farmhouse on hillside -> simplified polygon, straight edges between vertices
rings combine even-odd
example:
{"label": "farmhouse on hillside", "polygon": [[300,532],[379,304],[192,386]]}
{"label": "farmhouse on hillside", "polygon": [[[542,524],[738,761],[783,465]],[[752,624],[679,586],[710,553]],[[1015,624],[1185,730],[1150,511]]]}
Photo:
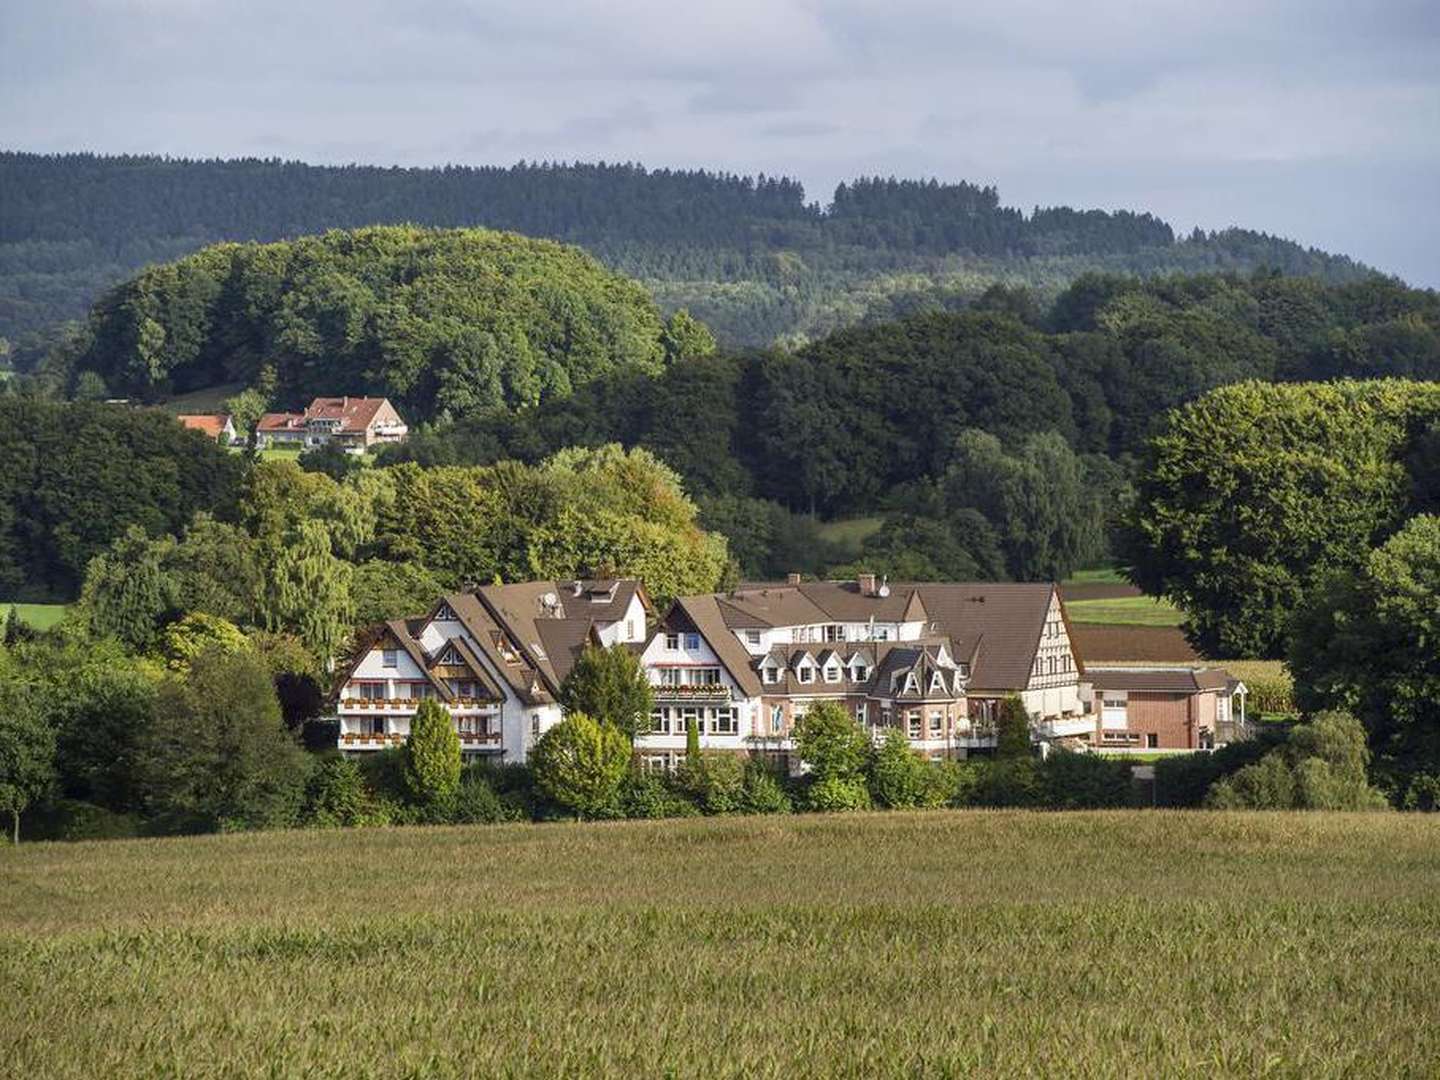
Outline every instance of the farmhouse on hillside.
{"label": "farmhouse on hillside", "polygon": [[892,728],[902,730],[915,748],[934,758],[959,757],[995,746],[994,726],[1002,699],[1018,694],[1032,716],[1032,736],[1043,745],[1093,745],[1098,732],[1083,664],[1074,652],[1062,598],[1054,584],[968,583],[890,584],[865,574],[855,581],[744,584],[729,592],[680,598],[658,621],[642,586],[634,580],[601,579],[497,585],[444,596],[426,615],[386,623],[338,682],[339,749],[353,754],[403,742],[419,701],[438,699],[455,718],[465,756],[524,762],[537,738],[560,718],[559,687],[587,643],[627,646],[638,653],[655,692],[650,731],[636,739],[636,753],[651,768],[673,768],[684,755],[687,724],[694,719],[703,748],[765,755],[792,766],[794,724],[815,702],[837,701],[877,738]]}
{"label": "farmhouse on hillside", "polygon": [[187,429],[198,431],[217,442],[228,445],[236,440],[236,431],[232,416],[227,413],[214,413],[212,414],[179,414],[176,419]]}
{"label": "farmhouse on hillside", "polygon": [[355,397],[316,397],[302,413],[265,413],[256,425],[256,445],[263,448],[286,448],[311,449],[333,443],[351,453],[361,453],[378,444],[403,442],[408,434],[408,427],[387,398]]}

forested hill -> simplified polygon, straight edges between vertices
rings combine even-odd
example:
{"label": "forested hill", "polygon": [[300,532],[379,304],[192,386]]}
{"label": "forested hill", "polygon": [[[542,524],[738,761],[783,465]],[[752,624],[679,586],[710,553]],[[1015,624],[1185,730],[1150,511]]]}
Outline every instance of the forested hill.
{"label": "forested hill", "polygon": [[169,260],[219,240],[270,240],[379,223],[493,227],[582,245],[611,267],[643,280],[666,311],[686,306],[713,328],[724,343],[738,345],[821,335],[842,326],[926,309],[961,310],[995,282],[1030,285],[1051,296],[1086,269],[1155,273],[1264,267],[1344,281],[1366,276],[1367,267],[1265,234],[1236,229],[1177,238],[1171,227],[1147,213],[1038,209],[1028,214],[1002,204],[994,187],[866,178],[838,187],[828,208],[809,201],[797,180],[599,164],[424,168],[326,167],[274,160],[204,161],[5,152],[0,157],[0,334],[13,342],[64,320],[81,318],[103,290],[147,263]]}

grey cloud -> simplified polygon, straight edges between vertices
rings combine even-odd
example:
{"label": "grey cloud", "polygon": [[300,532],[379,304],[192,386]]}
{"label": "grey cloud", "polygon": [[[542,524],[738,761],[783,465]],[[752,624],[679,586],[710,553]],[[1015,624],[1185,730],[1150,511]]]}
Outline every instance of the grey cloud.
{"label": "grey cloud", "polygon": [[1355,255],[1418,282],[1440,285],[1440,223],[1432,207],[1440,169],[1440,7],[1431,0],[1146,0],[688,0],[405,0],[0,0],[0,145],[39,150],[153,151],[197,155],[272,153],[309,160],[415,164],[616,157],[650,164],[796,175],[823,198],[842,178],[877,173],[996,183],[1007,202],[1128,207],[1157,211],[1179,227],[1245,224]]}

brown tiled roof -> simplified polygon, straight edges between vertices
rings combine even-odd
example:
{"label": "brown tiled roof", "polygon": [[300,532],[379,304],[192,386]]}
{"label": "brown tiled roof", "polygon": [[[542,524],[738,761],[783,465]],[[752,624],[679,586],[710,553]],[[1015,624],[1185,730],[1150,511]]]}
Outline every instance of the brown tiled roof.
{"label": "brown tiled roof", "polygon": [[299,430],[303,427],[304,417],[301,413],[264,413],[257,423],[257,432],[272,432],[286,430]]}
{"label": "brown tiled roof", "polygon": [[707,641],[733,680],[748,698],[761,695],[762,689],[758,675],[751,667],[751,658],[724,620],[717,598],[713,594],[679,598],[674,606]]}
{"label": "brown tiled roof", "polygon": [[1097,690],[1119,690],[1145,692],[1162,692],[1188,695],[1200,692],[1226,689],[1230,681],[1229,673],[1219,668],[1197,669],[1176,667],[1164,668],[1106,668],[1090,668],[1087,678]]}
{"label": "brown tiled roof", "polygon": [[199,431],[208,436],[217,439],[224,431],[227,424],[230,420],[230,414],[220,413],[216,414],[179,414],[176,419],[187,429]]}
{"label": "brown tiled roof", "polygon": [[339,432],[362,433],[368,429],[381,407],[387,403],[387,398],[357,397],[316,397],[305,411],[304,420],[321,419],[339,420]]}
{"label": "brown tiled roof", "polygon": [[916,583],[933,627],[952,640],[954,655],[971,661],[971,687],[977,691],[1019,691],[1028,685],[1054,588],[1052,583]]}

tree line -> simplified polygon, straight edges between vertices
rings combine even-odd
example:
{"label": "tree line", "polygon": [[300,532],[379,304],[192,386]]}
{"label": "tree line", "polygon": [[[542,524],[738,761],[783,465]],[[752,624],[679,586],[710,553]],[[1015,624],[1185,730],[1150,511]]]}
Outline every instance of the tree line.
{"label": "tree line", "polygon": [[0,152],[0,186],[8,195],[0,209],[0,337],[29,348],[28,337],[81,317],[103,290],[147,263],[169,259],[218,241],[272,241],[328,230],[387,224],[498,228],[582,245],[608,266],[645,281],[668,312],[688,306],[729,345],[766,345],[778,339],[815,338],[856,320],[898,317],[918,305],[933,309],[969,304],[996,280],[1033,285],[1050,295],[1087,270],[1157,273],[1266,267],[1345,281],[1367,273],[1359,264],[1261,233],[1235,229],[1180,237],[1151,214],[1037,207],[1030,215],[1002,205],[994,187],[866,177],[837,187],[827,208],[810,201],[793,179],[609,164],[520,163],[512,167],[397,168],[312,166],[270,159],[194,161],[146,156],[48,155]]}

